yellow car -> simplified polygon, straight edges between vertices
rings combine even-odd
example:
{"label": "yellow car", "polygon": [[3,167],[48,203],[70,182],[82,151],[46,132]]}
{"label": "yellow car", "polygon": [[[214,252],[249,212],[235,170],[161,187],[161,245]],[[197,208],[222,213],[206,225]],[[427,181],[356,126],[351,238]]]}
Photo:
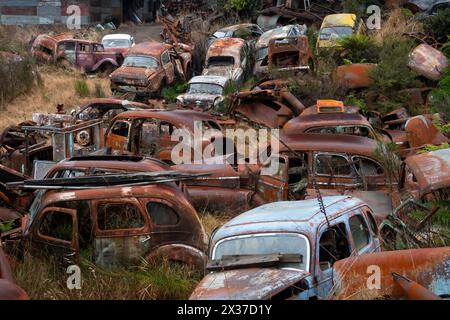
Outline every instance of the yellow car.
{"label": "yellow car", "polygon": [[365,27],[364,23],[361,18],[358,20],[355,14],[350,14],[345,13],[341,14],[334,14],[326,16],[323,21],[320,29],[316,47],[318,51],[323,48],[337,47],[337,40],[355,34],[361,34],[365,33]]}

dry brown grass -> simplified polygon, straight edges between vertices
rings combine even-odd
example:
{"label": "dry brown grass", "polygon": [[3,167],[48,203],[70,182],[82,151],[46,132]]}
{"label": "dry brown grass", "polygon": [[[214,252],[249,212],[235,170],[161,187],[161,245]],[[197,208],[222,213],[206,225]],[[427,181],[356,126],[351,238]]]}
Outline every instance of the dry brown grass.
{"label": "dry brown grass", "polygon": [[198,215],[200,215],[200,219],[203,225],[208,236],[211,236],[212,233],[216,228],[221,226],[235,216],[235,215],[225,212],[202,212]]}
{"label": "dry brown grass", "polygon": [[382,43],[385,38],[392,37],[396,38],[401,36],[406,33],[410,33],[423,32],[423,26],[421,22],[417,20],[412,17],[408,17],[403,13],[401,9],[396,9],[391,11],[390,11],[386,19],[382,22],[380,30],[374,34],[374,38],[378,43]]}
{"label": "dry brown grass", "polygon": [[[10,125],[16,124],[25,120],[30,120],[33,113],[38,112],[46,113],[49,112],[56,112],[56,104],[64,104],[67,113],[76,106],[86,100],[79,97],[75,91],[75,80],[82,78],[81,74],[70,71],[60,70],[51,66],[41,66],[38,71],[42,80],[42,85],[34,88],[30,93],[20,96],[6,106],[3,111],[0,111],[0,130]],[[109,79],[97,77],[87,77],[86,79],[91,93],[97,92],[96,85],[101,87],[106,96],[111,95],[109,84]]]}

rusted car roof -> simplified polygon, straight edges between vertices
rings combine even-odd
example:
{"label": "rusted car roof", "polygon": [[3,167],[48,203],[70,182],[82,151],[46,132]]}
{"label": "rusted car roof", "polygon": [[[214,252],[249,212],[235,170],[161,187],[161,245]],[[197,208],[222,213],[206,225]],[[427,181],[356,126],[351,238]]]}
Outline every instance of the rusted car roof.
{"label": "rusted car roof", "polygon": [[215,123],[220,129],[220,127],[215,120],[215,118],[207,114],[201,112],[190,110],[136,110],[134,111],[127,111],[120,114],[116,116],[113,122],[117,119],[139,118],[158,119],[164,120],[172,123],[178,127],[185,127],[194,130],[194,121],[211,121]]}
{"label": "rusted car roof", "polygon": [[245,40],[237,38],[232,38],[226,37],[228,38],[221,38],[214,41],[209,48],[207,52],[207,58],[213,56],[234,56],[232,57],[239,56],[239,52],[240,48],[246,44]]}
{"label": "rusted car roof", "polygon": [[257,27],[258,25],[251,23],[240,23],[242,24],[238,24],[225,27],[217,30],[216,32],[222,32],[235,31],[241,29],[250,27],[255,26]]}
{"label": "rusted car roof", "polygon": [[287,36],[289,32],[294,26],[295,25],[287,25],[282,27],[281,27],[266,31],[266,32],[262,34],[256,44],[256,49],[263,47],[267,47],[269,43],[270,40],[274,38],[285,37]]}
{"label": "rusted car roof", "polygon": [[[213,236],[213,243],[217,242],[218,240],[232,236],[255,233],[272,232],[288,232],[303,233],[310,237],[313,235],[313,230],[326,220],[321,212],[317,199],[309,199],[311,200],[293,201],[285,201],[266,204],[246,212],[234,218],[221,227]],[[366,204],[359,199],[347,196],[331,196],[322,198],[329,219],[339,215],[346,209]]]}
{"label": "rusted car roof", "polygon": [[88,156],[86,157],[76,157],[66,160],[61,161],[51,168],[46,176],[50,177],[57,171],[68,169],[90,169],[88,168],[103,169],[120,170],[128,172],[150,172],[168,170],[171,168],[162,161],[156,159],[139,157],[140,156]]}
{"label": "rusted car roof", "polygon": [[290,147],[287,148],[282,142],[280,145],[280,152],[291,152],[289,148],[296,151],[311,151],[334,152],[339,152],[359,155],[363,155],[369,157],[373,157],[373,154],[377,147],[377,142],[372,139],[364,137],[349,135],[327,134],[305,133],[307,134],[292,134],[282,133],[279,138]]}
{"label": "rusted car roof", "polygon": [[[189,300],[206,300],[210,299],[221,300],[252,300],[269,299],[289,286],[294,284],[304,278],[308,273],[303,271],[269,268],[250,268],[246,269],[242,269],[217,272],[205,276],[196,288]],[[243,286],[243,283],[249,283],[249,286]]]}
{"label": "rusted car roof", "polygon": [[411,170],[416,178],[422,195],[442,188],[446,188],[450,187],[450,148],[447,148],[422,154],[414,155],[406,158],[405,162]]}
{"label": "rusted car roof", "polygon": [[290,120],[284,125],[283,129],[286,132],[301,133],[306,131],[307,129],[319,127],[340,126],[362,126],[371,127],[371,125],[367,119],[358,113],[326,113],[306,114],[302,113],[302,114]]}
{"label": "rusted car roof", "polygon": [[207,76],[196,76],[190,79],[189,84],[193,83],[197,83],[214,84],[224,87],[229,80],[229,78],[221,76],[209,75],[205,75]]}
{"label": "rusted car roof", "polygon": [[147,104],[133,101],[126,100],[115,98],[91,98],[93,99],[86,100],[83,105],[82,108],[95,104],[117,104],[132,107],[144,109],[152,109],[153,107]]}
{"label": "rusted car roof", "polygon": [[[361,256],[347,258],[336,262],[333,267],[334,271],[333,275],[335,285],[333,289],[334,293],[333,299],[373,299],[388,296],[392,298],[403,298],[404,294],[396,284],[392,276],[393,272],[403,275],[417,282],[435,294],[439,295],[443,294],[448,295],[450,291],[450,280],[448,268],[450,264],[450,247],[443,247],[441,248],[432,248],[412,249],[365,254]],[[381,283],[379,288],[368,288],[367,283],[369,266],[379,266],[379,277]]]}
{"label": "rusted car roof", "polygon": [[151,41],[147,42],[143,42],[136,45],[129,50],[128,55],[147,55],[151,56],[158,57],[166,50],[172,48],[172,46],[168,44],[158,42],[154,41]]}

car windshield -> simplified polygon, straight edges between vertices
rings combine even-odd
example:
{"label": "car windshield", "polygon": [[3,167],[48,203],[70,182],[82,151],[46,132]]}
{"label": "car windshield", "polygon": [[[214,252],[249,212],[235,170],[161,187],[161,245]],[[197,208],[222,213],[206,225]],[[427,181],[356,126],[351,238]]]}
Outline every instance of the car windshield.
{"label": "car windshield", "polygon": [[262,48],[258,48],[260,49],[256,50],[256,59],[257,61],[265,59],[268,55],[268,47],[264,47]]}
{"label": "car windshield", "polygon": [[223,91],[223,87],[219,85],[215,84],[205,83],[191,83],[189,86],[188,93],[191,94],[198,94],[198,93],[218,95],[222,95]]}
{"label": "car windshield", "polygon": [[308,240],[304,235],[298,234],[280,233],[274,234],[257,234],[246,236],[240,236],[227,239],[218,243],[214,249],[213,254],[213,260],[220,260],[227,256],[244,256],[278,254],[287,254],[299,255],[303,256],[300,262],[295,262],[287,263],[280,267],[290,267],[308,271],[310,249]]}
{"label": "car windshield", "polygon": [[208,59],[208,66],[223,66],[234,65],[235,62],[234,57],[230,56],[213,56]]}
{"label": "car windshield", "polygon": [[130,43],[129,40],[125,39],[107,39],[102,42],[102,43],[105,48],[128,48],[130,47]]}
{"label": "car windshield", "polygon": [[222,31],[218,31],[214,33],[213,36],[215,38],[223,38],[229,36],[230,36],[230,34],[226,32]]}
{"label": "car windshield", "polygon": [[322,40],[328,40],[332,38],[341,38],[352,35],[353,31],[352,27],[346,26],[337,26],[335,27],[327,27],[322,29],[319,36],[321,41]]}
{"label": "car windshield", "polygon": [[151,57],[143,56],[127,56],[123,62],[123,66],[128,67],[150,68],[156,68],[159,66],[158,62],[155,58]]}

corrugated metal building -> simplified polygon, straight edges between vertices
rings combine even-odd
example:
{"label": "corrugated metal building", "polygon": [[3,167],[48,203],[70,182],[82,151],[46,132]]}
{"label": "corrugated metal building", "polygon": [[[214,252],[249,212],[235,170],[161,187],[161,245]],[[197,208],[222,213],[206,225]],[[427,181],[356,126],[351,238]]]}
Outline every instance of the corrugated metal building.
{"label": "corrugated metal building", "polygon": [[46,24],[65,23],[69,14],[67,12],[68,6],[73,5],[79,6],[81,10],[81,22],[83,25],[103,22],[106,18],[111,16],[120,21],[126,21],[131,19],[134,14],[138,16],[141,20],[152,20],[157,9],[160,5],[160,0],[61,0],[57,1],[51,0],[0,0],[0,24]]}

